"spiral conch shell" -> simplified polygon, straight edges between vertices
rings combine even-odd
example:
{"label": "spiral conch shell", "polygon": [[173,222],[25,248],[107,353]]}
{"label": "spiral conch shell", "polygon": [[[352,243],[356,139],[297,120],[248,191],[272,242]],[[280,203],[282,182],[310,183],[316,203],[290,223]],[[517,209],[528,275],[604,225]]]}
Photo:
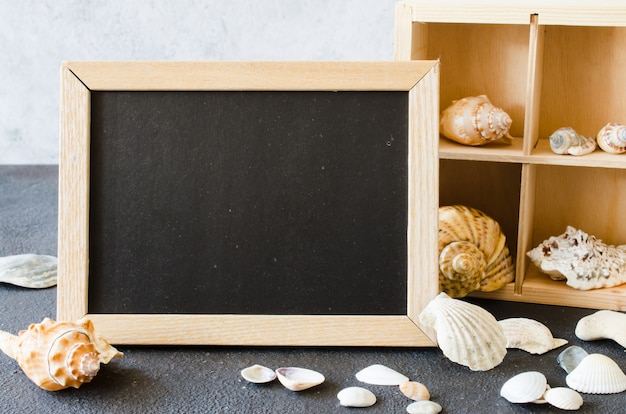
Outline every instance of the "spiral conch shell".
{"label": "spiral conch shell", "polygon": [[506,243],[506,238],[496,221],[477,209],[459,205],[439,207],[439,277],[440,289],[452,297],[462,297],[473,291],[478,290],[487,292],[496,290],[513,281],[515,273],[513,261]]}
{"label": "spiral conch shell", "polygon": [[614,123],[608,123],[597,133],[597,142],[601,149],[607,152],[615,154],[626,153],[626,125]]}
{"label": "spiral conch shell", "polygon": [[511,139],[509,132],[512,122],[510,116],[501,109],[494,106],[486,95],[473,96],[453,101],[451,105],[443,111],[441,115],[440,128],[442,134],[447,138],[459,143],[472,146],[477,146],[486,144],[504,138]]}
{"label": "spiral conch shell", "polygon": [[90,382],[98,372],[101,363],[108,363],[114,358],[124,355],[113,347],[103,338],[95,333],[93,325],[90,320],[83,318],[74,322],[57,322],[46,317],[40,324],[31,324],[27,330],[23,330],[16,336],[0,330],[0,349],[6,354],[16,360],[26,375],[38,386],[49,391],[55,391],[71,387],[78,388],[84,383]]}
{"label": "spiral conch shell", "polygon": [[597,144],[595,139],[582,136],[578,134],[575,130],[570,127],[564,127],[556,130],[549,138],[550,146],[552,151],[557,154],[568,154],[577,156],[589,154],[597,148]]}

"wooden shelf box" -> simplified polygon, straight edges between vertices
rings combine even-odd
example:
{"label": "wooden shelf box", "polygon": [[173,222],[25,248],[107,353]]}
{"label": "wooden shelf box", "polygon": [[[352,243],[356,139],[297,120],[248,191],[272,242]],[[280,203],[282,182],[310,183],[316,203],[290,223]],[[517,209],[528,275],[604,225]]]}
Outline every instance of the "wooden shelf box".
{"label": "wooden shelf box", "polygon": [[479,208],[501,223],[516,261],[516,281],[510,285],[494,293],[475,293],[476,296],[513,301],[620,310],[626,310],[626,286],[586,291],[576,290],[541,273],[526,256],[526,252],[551,236],[563,233],[569,224],[612,244],[626,244],[626,225],[622,216],[626,210],[626,154],[609,154],[599,149],[585,156],[556,155],[550,150],[548,138],[559,127],[571,126],[580,134],[593,137],[608,122],[626,123],[626,5],[604,0],[592,2],[571,1],[566,5],[553,1],[485,1],[478,5],[467,4],[459,0],[417,1],[397,3],[395,35],[395,60],[441,59],[440,110],[445,109],[453,100],[468,96],[486,94],[496,106],[503,108],[514,119],[510,133],[515,137],[512,145],[492,144],[481,147],[468,147],[440,137],[440,205],[463,204]]}

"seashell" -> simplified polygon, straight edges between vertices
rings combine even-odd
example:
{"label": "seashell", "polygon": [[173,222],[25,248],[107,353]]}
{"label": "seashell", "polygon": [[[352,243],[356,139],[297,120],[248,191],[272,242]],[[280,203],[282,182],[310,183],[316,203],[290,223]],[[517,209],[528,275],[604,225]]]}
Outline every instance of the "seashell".
{"label": "seashell", "polygon": [[588,354],[584,349],[578,346],[569,346],[557,356],[557,363],[568,373],[574,370],[580,363]]}
{"label": "seashell", "polygon": [[508,318],[498,322],[501,326],[507,339],[507,348],[514,348],[521,349],[533,354],[543,354],[551,350],[559,347],[565,345],[568,341],[564,339],[554,338],[550,330],[544,325],[538,321],[526,318]]}
{"label": "seashell", "polygon": [[428,390],[424,384],[414,381],[409,381],[399,384],[399,388],[402,393],[407,397],[415,401],[428,400],[430,399],[430,394]]}
{"label": "seashell", "polygon": [[373,385],[398,385],[403,383],[409,381],[409,378],[402,374],[390,368],[380,364],[376,364],[369,366],[356,373],[357,380]]}
{"label": "seashell", "polygon": [[95,333],[93,325],[90,320],[83,318],[74,322],[57,322],[46,317],[40,324],[31,324],[27,330],[23,330],[16,336],[0,330],[0,348],[6,354],[16,360],[26,375],[38,386],[49,391],[54,391],[71,387],[78,388],[84,383],[90,382],[98,372],[101,363],[109,363],[111,359],[124,355],[113,347],[103,338]]}
{"label": "seashell", "polygon": [[472,291],[477,290],[489,292],[499,289],[514,280],[515,272],[513,261],[506,243],[506,237],[502,232],[499,223],[479,210],[461,205],[439,207],[439,227],[438,238],[439,260],[439,281],[441,290],[453,298],[463,297]]}
{"label": "seashell", "polygon": [[558,236],[552,236],[527,253],[527,255],[538,268],[555,280],[566,279],[569,286],[581,290],[611,287],[626,283],[626,245],[618,246],[607,245],[595,237],[588,234],[571,226],[567,226],[566,232]]}
{"label": "seashell", "polygon": [[550,147],[553,152],[557,154],[584,155],[593,152],[597,146],[596,140],[593,138],[589,138],[579,135],[570,127],[558,128],[549,138]]}
{"label": "seashell", "polygon": [[626,390],[626,376],[614,360],[604,355],[600,354],[588,354],[572,372],[567,375],[566,380],[567,385],[571,388],[582,393],[599,394],[608,394],[619,393]]}
{"label": "seashell", "polygon": [[597,133],[597,143],[603,151],[615,154],[620,154],[626,152],[626,125],[614,123],[608,123]]}
{"label": "seashell", "polygon": [[500,395],[512,403],[528,403],[537,401],[541,399],[548,388],[547,379],[544,374],[536,371],[530,371],[526,372],[523,372],[514,376],[505,382],[501,388]]}
{"label": "seashell", "polygon": [[440,126],[441,134],[447,138],[456,142],[466,145],[476,146],[481,145],[504,138],[508,140],[512,138],[508,133],[512,123],[510,116],[501,109],[494,106],[485,94],[480,96],[468,97],[453,101],[451,105],[442,112],[441,117]]}
{"label": "seashell", "polygon": [[425,326],[434,328],[439,346],[445,356],[454,362],[464,365],[475,371],[485,371],[493,368],[502,362],[507,351],[506,346],[507,341],[502,328],[491,314],[478,306],[456,299],[451,298],[445,293],[441,293],[425,307],[419,317],[420,322]]}
{"label": "seashell", "polygon": [[602,339],[612,339],[622,346],[626,348],[626,314],[619,312],[607,310],[601,310],[591,315],[581,318],[577,324],[575,329],[575,333],[578,338],[586,341],[590,341]]}
{"label": "seashell", "polygon": [[253,383],[258,383],[258,384],[270,382],[276,379],[276,373],[271,369],[261,365],[256,364],[241,370],[241,376],[246,380]]}
{"label": "seashell", "polygon": [[57,258],[53,256],[30,254],[23,254],[12,256],[0,257],[0,282],[9,283],[22,287],[33,288],[46,288],[56,285],[57,277]]}
{"label": "seashell", "polygon": [[577,391],[564,387],[556,387],[546,390],[543,398],[551,405],[563,410],[578,410],[583,404],[583,398]]}
{"label": "seashell", "polygon": [[370,391],[364,388],[360,387],[348,387],[341,390],[337,395],[341,406],[350,407],[370,407],[376,403],[376,396]]}
{"label": "seashell", "polygon": [[294,391],[300,391],[319,385],[325,381],[325,377],[320,373],[310,369],[295,367],[282,367],[275,370],[278,380],[288,389]]}
{"label": "seashell", "polygon": [[406,411],[410,414],[436,414],[442,412],[442,406],[435,402],[427,400],[417,401],[412,403],[407,406]]}

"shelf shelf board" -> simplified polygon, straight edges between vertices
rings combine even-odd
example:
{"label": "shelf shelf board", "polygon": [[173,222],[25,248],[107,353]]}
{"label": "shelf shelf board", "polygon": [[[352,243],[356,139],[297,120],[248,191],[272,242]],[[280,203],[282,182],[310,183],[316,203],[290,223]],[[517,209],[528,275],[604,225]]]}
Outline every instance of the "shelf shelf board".
{"label": "shelf shelf board", "polygon": [[523,140],[520,138],[514,138],[511,144],[496,142],[490,143],[483,146],[469,146],[457,143],[445,138],[441,137],[439,141],[439,158],[444,159],[503,162],[521,163],[525,160],[522,150]]}

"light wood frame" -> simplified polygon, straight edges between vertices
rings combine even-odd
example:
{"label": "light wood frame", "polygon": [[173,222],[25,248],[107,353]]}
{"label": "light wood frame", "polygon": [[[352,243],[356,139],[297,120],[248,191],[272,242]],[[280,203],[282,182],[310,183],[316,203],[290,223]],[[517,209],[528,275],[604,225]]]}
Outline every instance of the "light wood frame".
{"label": "light wood frame", "polygon": [[[439,65],[437,61],[413,61],[409,62],[97,62],[65,62],[61,69],[61,126],[60,131],[58,281],[57,320],[72,320],[86,316],[93,321],[98,331],[113,344],[263,345],[370,346],[431,346],[435,344],[433,332],[421,327],[418,320],[419,313],[438,292],[437,250],[438,168],[438,115]],[[356,316],[350,315],[274,315],[88,314],[89,258],[90,123],[91,116],[90,94],[95,91],[177,91],[200,90],[287,91],[329,90],[368,91],[407,91],[409,99],[408,215],[407,244],[407,315]]]}

